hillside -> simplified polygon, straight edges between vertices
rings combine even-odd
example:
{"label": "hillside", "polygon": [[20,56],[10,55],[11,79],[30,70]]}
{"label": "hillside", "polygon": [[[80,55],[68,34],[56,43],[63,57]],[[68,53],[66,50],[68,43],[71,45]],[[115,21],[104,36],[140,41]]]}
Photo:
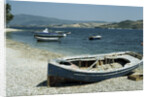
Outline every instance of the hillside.
{"label": "hillside", "polygon": [[15,15],[13,20],[7,25],[12,26],[19,26],[17,25],[22,26],[41,26],[56,25],[68,24],[81,23],[89,23],[93,22],[98,23],[103,23],[106,21],[80,21],[70,20],[66,20],[54,18],[45,17],[39,16],[29,15],[23,14],[19,14],[21,15]]}
{"label": "hillside", "polygon": [[37,27],[48,27],[65,28],[69,27],[82,28],[100,28],[117,29],[143,29],[143,20],[134,21],[130,20],[127,20],[119,22],[114,23],[110,23],[103,21],[84,21],[70,20],[66,20],[54,18],[38,16],[22,14],[18,15],[15,15],[13,20],[8,24],[8,26],[13,27],[25,27],[23,26],[30,27],[34,26]]}
{"label": "hillside", "polygon": [[30,25],[34,26],[32,25],[44,25],[57,24],[61,24],[65,23],[66,24],[73,23],[73,21],[63,20],[62,20],[55,18],[51,18],[39,16],[29,15],[23,14],[19,14],[21,15],[15,15],[13,20],[8,24],[11,25],[22,25],[23,26]]}
{"label": "hillside", "polygon": [[62,28],[95,28],[96,26],[100,26],[105,24],[109,24],[107,23],[98,23],[93,22],[89,23],[80,23],[68,24],[56,25],[52,25],[48,27]]}
{"label": "hillside", "polygon": [[112,23],[99,26],[95,27],[98,28],[114,28],[117,29],[115,28],[128,29],[143,29],[143,20],[132,21],[130,20],[124,20],[126,21],[122,21],[117,23]]}

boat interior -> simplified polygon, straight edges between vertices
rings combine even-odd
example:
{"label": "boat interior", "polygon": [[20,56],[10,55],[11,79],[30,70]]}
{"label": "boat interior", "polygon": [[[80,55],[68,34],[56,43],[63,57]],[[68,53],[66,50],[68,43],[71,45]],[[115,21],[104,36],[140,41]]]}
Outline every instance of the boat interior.
{"label": "boat interior", "polygon": [[118,69],[124,67],[126,65],[130,65],[127,63],[130,63],[130,61],[122,58],[115,58],[117,59],[111,58],[105,58],[103,59],[74,59],[73,61],[73,59],[65,61],[60,61],[59,64],[69,66],[72,68],[79,69],[94,70],[107,70]]}
{"label": "boat interior", "polygon": [[101,56],[89,57],[82,57],[74,58],[70,58],[63,60],[59,60],[58,64],[68,66],[75,69],[95,70],[103,70],[107,71],[108,69],[108,71],[121,68],[132,65],[141,60],[142,60],[142,56],[139,54],[131,52],[127,52],[129,53],[119,54],[115,54],[103,56],[99,57]]}

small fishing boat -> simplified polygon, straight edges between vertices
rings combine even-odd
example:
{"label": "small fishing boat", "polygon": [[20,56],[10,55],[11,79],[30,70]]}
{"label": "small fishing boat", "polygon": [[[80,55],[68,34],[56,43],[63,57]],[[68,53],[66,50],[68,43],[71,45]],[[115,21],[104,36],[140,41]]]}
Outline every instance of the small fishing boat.
{"label": "small fishing boat", "polygon": [[50,32],[52,33],[47,33],[37,32],[39,33],[35,33],[34,36],[45,37],[65,37],[66,35],[67,34],[62,34],[54,33]]}
{"label": "small fishing boat", "polygon": [[43,32],[38,32],[34,33],[34,37],[38,36],[39,37],[65,37],[67,35],[63,33],[61,33],[49,32],[47,27],[44,31],[43,29]]}
{"label": "small fishing boat", "polygon": [[62,34],[67,34],[65,35],[71,34],[71,32],[61,31],[55,31],[55,33]]}
{"label": "small fishing boat", "polygon": [[71,32],[66,32],[66,34],[71,34]]}
{"label": "small fishing boat", "polygon": [[91,36],[90,35],[89,40],[97,40],[101,39],[101,36],[99,35],[95,35],[97,36]]}
{"label": "small fishing boat", "polygon": [[140,63],[141,65],[143,61],[142,59],[142,55],[138,54],[138,53],[126,51],[127,52],[122,52],[105,54],[91,55],[79,56],[62,58],[53,60],[49,60],[48,65],[48,86],[53,86],[57,84],[58,83],[74,81],[85,82],[96,82],[107,79],[115,77],[117,77],[125,75],[129,73],[138,67],[139,67]]}
{"label": "small fishing boat", "polygon": [[42,37],[36,36],[34,37],[38,40],[36,41],[40,41],[38,42],[42,41],[40,42],[45,41],[45,42],[48,41],[46,42],[51,41],[57,41],[61,38],[57,37]]}

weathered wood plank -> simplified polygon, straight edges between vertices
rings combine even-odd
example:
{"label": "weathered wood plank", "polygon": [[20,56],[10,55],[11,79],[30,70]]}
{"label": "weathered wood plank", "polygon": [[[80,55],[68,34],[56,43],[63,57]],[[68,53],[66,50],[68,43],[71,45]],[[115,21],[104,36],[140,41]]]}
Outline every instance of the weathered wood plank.
{"label": "weathered wood plank", "polygon": [[136,81],[143,80],[143,74],[132,74],[134,75],[130,75],[129,74],[128,79]]}

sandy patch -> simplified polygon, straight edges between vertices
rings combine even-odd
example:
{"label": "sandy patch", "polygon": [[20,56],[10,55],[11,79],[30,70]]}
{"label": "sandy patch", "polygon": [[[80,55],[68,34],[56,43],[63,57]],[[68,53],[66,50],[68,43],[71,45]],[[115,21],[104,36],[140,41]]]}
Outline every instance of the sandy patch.
{"label": "sandy patch", "polygon": [[20,31],[24,31],[20,29],[9,28],[5,28],[4,31],[7,32],[13,32]]}

